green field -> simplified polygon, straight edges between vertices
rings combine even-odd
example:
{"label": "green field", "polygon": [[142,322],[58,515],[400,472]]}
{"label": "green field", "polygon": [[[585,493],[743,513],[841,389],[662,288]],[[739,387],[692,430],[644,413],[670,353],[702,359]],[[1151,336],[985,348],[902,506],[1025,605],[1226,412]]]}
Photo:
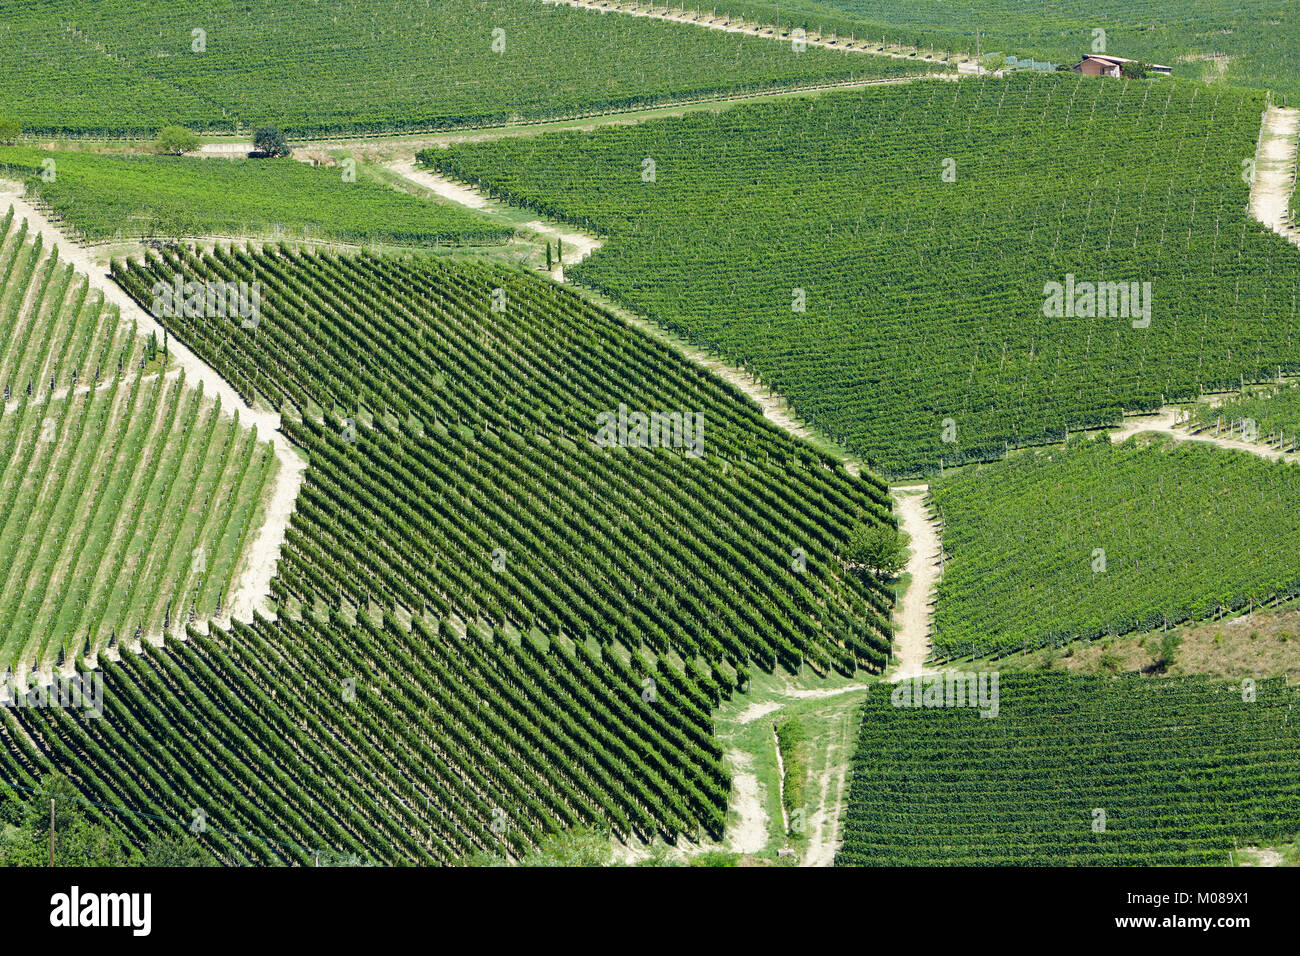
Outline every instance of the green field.
{"label": "green field", "polygon": [[977,707],[893,707],[889,684],[873,689],[866,699],[852,769],[852,782],[837,865],[1030,865],[1229,865],[1236,849],[1294,835],[1300,828],[1300,726],[1293,718],[1300,691],[1279,678],[1243,683],[1194,678],[1089,677],[1054,674],[1001,675],[997,716],[985,720]]}
{"label": "green field", "polygon": [[[972,0],[959,4],[937,0],[784,0],[778,5],[783,32],[793,27],[870,40],[975,54],[977,30],[980,51],[1072,65],[1093,48],[1097,30],[1105,30],[1104,53],[1171,66],[1176,76],[1205,79],[1278,91],[1300,106],[1300,86],[1294,64],[1300,53],[1300,18],[1294,8],[1274,0]],[[718,0],[713,9],[766,23],[775,23],[778,9],[773,0]]]}
{"label": "green field", "polygon": [[110,643],[152,638],[182,620],[207,619],[229,605],[232,584],[276,460],[267,446],[165,367],[166,356],[134,333],[81,277],[25,236],[25,223],[14,223],[10,212],[0,229],[0,368],[6,400],[0,432],[0,666],[24,670],[91,653]]}
{"label": "green field", "polygon": [[[463,144],[421,152],[424,162],[501,197],[609,237],[605,247],[565,276],[598,287],[631,309],[730,359],[788,397],[800,415],[892,477],[913,476],[965,461],[998,458],[1007,447],[1059,440],[1067,430],[1117,423],[1123,411],[1144,410],[1300,367],[1300,343],[1295,334],[1300,252],[1246,216],[1241,160],[1255,155],[1262,95],[1170,81],[1104,83],[1073,76],[1036,75],[1003,80],[917,82],[599,130]],[[1147,326],[1138,312],[1048,316],[1048,284],[1071,280],[1149,284]]]}
{"label": "green field", "polygon": [[1246,394],[1229,396],[1219,403],[1196,405],[1191,427],[1195,430],[1234,438],[1259,441],[1285,451],[1293,451],[1300,447],[1300,384],[1292,382],[1284,385],[1264,386],[1249,390]]}
{"label": "green field", "polygon": [[[849,571],[842,556],[855,523],[893,522],[883,485],[873,477],[854,478],[834,462],[768,424],[751,403],[661,345],[550,283],[484,263],[219,251],[201,256],[171,252],[113,270],[125,288],[146,304],[154,282],[176,274],[219,281],[237,276],[263,283],[259,326],[167,320],[175,334],[217,367],[244,395],[308,414],[293,436],[319,466],[303,491],[299,514],[336,515],[341,500],[372,498],[396,514],[366,506],[349,521],[353,534],[386,540],[375,576],[350,571],[345,593],[357,604],[368,595],[418,611],[429,601],[442,613],[485,615],[491,622],[609,640],[615,637],[709,659],[828,668],[882,667],[890,646],[887,591],[874,577]],[[695,423],[647,448],[601,444],[601,415],[678,414]],[[327,564],[348,570],[347,539],[332,535],[309,542]],[[314,407],[330,418],[390,423],[345,442],[334,425],[317,423]],[[316,585],[283,577],[281,582],[309,603]],[[385,463],[348,478],[361,459]],[[480,558],[501,548],[503,567]]]}
{"label": "green field", "polygon": [[274,123],[294,136],[377,133],[558,118],[733,92],[918,72],[929,67],[824,50],[793,52],[789,44],[751,37],[727,36],[690,27],[545,5],[536,0],[390,0],[377,4],[344,0],[147,0],[10,0],[0,27],[0,100],[30,132],[133,136],[173,122],[209,131],[247,130]]}
{"label": "green field", "polygon": [[[92,153],[0,146],[0,174],[20,179],[61,217],[69,233],[91,242],[135,237],[258,236],[411,245],[503,243],[512,233],[461,207],[422,199],[390,189],[357,175],[352,182],[344,178],[345,167],[316,167],[290,160],[105,155]],[[47,161],[53,161],[53,182],[44,179]]]}
{"label": "green field", "polygon": [[[886,490],[768,424],[751,402],[658,343],[545,279],[483,263],[423,257],[337,256],[268,249],[261,252],[164,253],[113,270],[125,288],[146,297],[156,275],[243,277],[264,283],[260,324],[162,319],[243,393],[284,409],[287,436],[307,452],[309,463],[273,585],[279,616],[104,665],[106,693],[115,704],[101,721],[64,708],[6,712],[0,780],[25,787],[52,763],[72,775],[85,797],[154,817],[120,816],[137,842],[187,823],[195,806],[208,813],[204,844],[226,862],[306,862],[318,848],[375,862],[445,862],[484,852],[521,856],[555,830],[581,824],[629,838],[722,836],[729,782],[712,729],[712,710],[758,668],[882,669],[890,649],[889,593],[869,572],[847,566],[839,554],[857,524],[891,523]],[[598,416],[619,407],[696,414],[698,444],[601,444]],[[162,743],[165,765],[146,756]]]}
{"label": "green field", "polygon": [[1300,516],[1294,505],[1300,492],[1300,467],[1269,462],[1245,452],[1222,450],[1207,444],[1137,436],[1122,445],[1086,437],[1061,447],[1014,454],[1007,461],[954,473],[931,483],[931,496],[942,527],[946,562],[936,597],[933,641],[936,657],[997,654],[1135,631],[1158,630],[1190,619],[1203,620],[1300,593],[1300,572],[1294,560]]}

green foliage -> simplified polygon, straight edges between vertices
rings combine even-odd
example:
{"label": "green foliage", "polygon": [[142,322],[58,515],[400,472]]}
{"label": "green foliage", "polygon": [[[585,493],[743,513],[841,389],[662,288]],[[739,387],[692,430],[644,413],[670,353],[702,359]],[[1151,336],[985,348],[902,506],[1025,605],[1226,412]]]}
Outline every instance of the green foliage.
{"label": "green foliage", "polygon": [[[201,4],[163,0],[7,0],[0,56],[0,99],[30,131],[125,135],[156,131],[159,125],[178,124],[208,132],[232,132],[276,124],[294,138],[505,123],[517,119],[557,119],[715,95],[918,72],[928,66],[812,48],[796,54],[788,43],[524,0],[391,0],[363,5],[352,0],[207,0]],[[207,30],[206,43],[197,51],[194,29]]]}
{"label": "green foliage", "polygon": [[1254,698],[1244,694],[1241,683],[1197,677],[1085,676],[1038,672],[1000,675],[997,716],[986,719],[977,708],[893,706],[888,684],[870,692],[863,706],[837,865],[1226,865],[1235,846],[1266,845],[1300,829],[1300,723],[1293,718],[1300,691],[1282,678],[1259,680]]}
{"label": "green foliage", "polygon": [[91,813],[67,778],[60,774],[47,774],[27,797],[21,822],[0,825],[0,866],[49,866],[51,846],[50,832],[52,800],[54,813],[53,861],[55,866],[99,867],[104,866],[139,866],[145,861],[131,847],[119,830]]}
{"label": "green foliage", "polygon": [[782,791],[783,803],[793,831],[802,826],[803,822],[799,815],[804,806],[804,791],[808,776],[807,732],[799,718],[790,717],[776,726],[775,732],[783,763],[784,775]]}
{"label": "green foliage", "polygon": [[291,153],[291,149],[282,130],[277,127],[262,127],[257,130],[254,136],[254,152],[262,157],[273,158],[288,157]]}
{"label": "green foliage", "polygon": [[1182,642],[1182,636],[1176,631],[1171,631],[1164,634],[1161,640],[1159,651],[1155,664],[1159,670],[1166,671],[1175,663],[1177,652]]}
{"label": "green foliage", "polygon": [[[603,249],[566,273],[750,371],[790,399],[799,415],[893,477],[927,474],[965,462],[1002,458],[1007,448],[1060,440],[1066,431],[1117,423],[1123,414],[1300,369],[1300,341],[1288,331],[1300,296],[1300,251],[1250,218],[1240,160],[1255,154],[1263,95],[1190,83],[1103,82],[1075,75],[1019,73],[1004,80],[923,81],[736,108],[595,131],[466,143],[420,153],[432,168],[483,186],[493,194],[607,236]],[[1150,282],[1151,323],[1136,313],[1045,315],[1051,282],[1064,286],[1072,275],[1081,282]],[[647,157],[656,162],[654,183],[643,181]]]}
{"label": "green foliage", "polygon": [[[364,243],[383,242],[415,245],[501,243],[512,232],[460,207],[423,200],[364,179],[346,183],[338,171],[295,162],[275,163],[245,159],[220,160],[191,157],[108,156],[82,152],[55,152],[18,148],[0,148],[0,166],[15,169],[45,202],[57,210],[74,233],[91,241],[134,236],[152,237],[270,235]],[[47,182],[39,175],[44,158],[55,158],[58,172],[55,182]]]}
{"label": "green foliage", "polygon": [[200,867],[216,865],[217,861],[210,851],[199,842],[193,835],[180,831],[174,836],[170,837],[160,834],[155,834],[150,837],[143,850],[143,865],[150,867]]}
{"label": "green foliage", "polygon": [[171,155],[180,155],[195,150],[199,145],[199,136],[191,130],[178,126],[165,126],[159,132],[157,142],[157,148],[160,153]]}
{"label": "green foliage", "polygon": [[[1074,65],[1087,52],[1101,52],[1171,66],[1175,76],[1221,81],[1279,91],[1293,99],[1300,96],[1300,77],[1293,66],[1300,54],[1300,19],[1292,9],[1273,0],[1037,0],[970,0],[956,5],[948,0],[780,0],[711,0],[711,10],[774,23],[778,10],[783,30],[798,26],[813,31],[870,41],[867,50],[899,40],[937,53],[951,49],[972,56],[978,48]],[[1105,48],[1094,49],[1098,28],[1105,31]]]}
{"label": "green foliage", "polygon": [[844,555],[848,561],[889,577],[893,577],[906,565],[906,550],[896,526],[882,523],[858,523],[851,529]]}
{"label": "green foliage", "polygon": [[[843,569],[837,557],[851,523],[867,513],[889,518],[888,490],[869,473],[859,477],[765,422],[758,408],[663,345],[543,278],[485,263],[433,257],[342,257],[271,248],[262,251],[173,249],[112,270],[125,289],[145,302],[160,275],[258,281],[267,289],[257,330],[235,321],[159,318],[241,392],[280,407],[352,410],[350,430],[336,416],[282,425],[309,462],[272,588],[281,615],[174,642],[101,663],[112,724],[59,708],[0,713],[0,779],[17,783],[50,752],[92,800],[120,806],[207,809],[207,829],[195,839],[223,863],[314,863],[317,850],[374,863],[449,863],[475,854],[546,863],[604,863],[608,836],[722,838],[730,785],[711,715],[728,689],[708,674],[758,666],[884,667],[889,649],[888,597]],[[595,442],[599,414],[623,403],[634,409],[697,409],[706,423],[702,458],[677,448],[603,447]],[[175,829],[175,819],[140,818],[136,843]],[[580,838],[548,848],[550,835],[576,829],[601,834],[600,844]],[[156,768],[160,733],[175,771]],[[794,548],[807,552],[806,569],[792,573]],[[493,311],[496,288],[504,293],[505,312]],[[382,615],[342,612],[375,606]]]}
{"label": "green foliage", "polygon": [[[348,522],[355,533],[389,541],[395,553],[421,547],[436,555],[464,534],[464,507],[427,508],[428,487],[494,488],[494,500],[528,502],[527,508],[476,507],[474,552],[490,554],[503,541],[522,550],[502,572],[486,560],[449,578],[440,561],[418,575],[430,603],[450,600],[461,616],[606,642],[632,635],[656,651],[796,667],[881,669],[889,651],[888,599],[878,582],[843,574],[839,555],[853,523],[889,520],[887,491],[874,475],[853,476],[829,458],[769,427],[759,412],[663,346],[539,277],[482,263],[450,263],[442,257],[357,259],[288,251],[217,252],[196,257],[168,252],[114,271],[123,286],[145,304],[155,282],[180,272],[311,290],[310,298],[265,296],[258,327],[160,318],[247,396],[336,410],[327,424],[288,425],[294,439],[328,475],[352,474],[358,454],[377,461],[328,497],[332,504],[359,499]],[[616,433],[619,408],[648,416],[681,409],[700,424],[697,446],[684,429],[667,429],[660,447],[635,447]],[[339,432],[344,409],[361,407],[425,425],[422,441],[362,425],[350,443]],[[402,560],[383,559],[392,599],[416,607]],[[420,520],[396,525],[384,510],[363,505],[368,497]],[[344,588],[350,605],[361,608],[374,591],[350,582]],[[680,595],[663,575],[669,566],[696,583]],[[613,510],[584,505],[583,488],[618,501]],[[755,531],[741,536],[733,523],[738,508]],[[807,568],[792,574],[790,557],[801,548]],[[665,521],[673,527],[674,549],[661,544]],[[499,375],[515,388],[484,390]],[[605,542],[593,551],[583,541]]]}
{"label": "green foliage", "polygon": [[954,473],[931,484],[931,495],[942,520],[946,564],[936,595],[934,642],[936,655],[995,654],[1128,632],[1157,630],[1188,620],[1202,620],[1300,593],[1300,576],[1294,558],[1300,515],[1293,505],[1300,493],[1300,469],[1198,442],[1177,442],[1152,436],[1116,445],[1107,440],[1083,438],[1068,447],[1022,453],[1000,464]]}
{"label": "green foliage", "polygon": [[137,336],[82,278],[53,257],[10,215],[0,219],[0,383],[10,388],[18,407],[0,417],[0,552],[7,556],[7,583],[0,593],[0,673],[12,665],[46,666],[96,651],[113,638],[159,634],[187,612],[206,618],[214,613],[222,589],[229,586],[250,540],[253,516],[276,465],[272,450],[178,378],[157,378],[158,336]]}
{"label": "green foliage", "polygon": [[613,850],[609,836],[598,831],[577,829],[565,831],[551,837],[534,850],[525,855],[519,863],[524,866],[537,867],[578,867],[609,866],[613,860]]}
{"label": "green foliage", "polygon": [[0,145],[11,145],[16,143],[22,132],[21,124],[13,120],[0,118]]}
{"label": "green foliage", "polygon": [[1216,404],[1202,403],[1194,407],[1191,426],[1194,431],[1235,440],[1257,441],[1287,452],[1300,449],[1300,382],[1250,389],[1246,394],[1228,397]]}
{"label": "green foliage", "polygon": [[1139,61],[1120,63],[1121,76],[1132,79],[1145,79],[1148,75],[1148,69],[1147,65]]}
{"label": "green foliage", "polygon": [[737,867],[740,863],[741,855],[732,852],[716,850],[701,853],[691,858],[689,862],[692,867]]}

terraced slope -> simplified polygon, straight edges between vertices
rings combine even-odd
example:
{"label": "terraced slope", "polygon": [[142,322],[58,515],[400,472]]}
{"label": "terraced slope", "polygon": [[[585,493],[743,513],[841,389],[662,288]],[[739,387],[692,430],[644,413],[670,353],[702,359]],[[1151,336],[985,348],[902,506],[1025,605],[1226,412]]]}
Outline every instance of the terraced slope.
{"label": "terraced slope", "polygon": [[1015,674],[1000,678],[997,716],[982,718],[978,707],[894,707],[888,685],[872,691],[863,707],[839,865],[1228,865],[1233,849],[1293,835],[1300,825],[1300,726],[1294,718],[1300,691],[1278,678],[1245,684],[1197,678],[1088,677],[1057,674]]}
{"label": "terraced slope", "polygon": [[[1271,381],[1300,365],[1296,304],[1300,299],[1300,252],[1249,217],[1242,163],[1254,157],[1264,95],[1177,81],[1093,83],[1089,77],[1036,75],[1003,80],[934,81],[827,94],[814,100],[753,105],[618,128],[461,144],[420,154],[436,170],[608,237],[601,249],[565,275],[598,287],[631,308],[744,366],[791,399],[796,411],[894,477],[926,474],[959,462],[1000,458],[1006,447],[1061,440],[1066,430],[1117,423],[1123,413],[1253,381]],[[1090,304],[1082,292],[1108,281],[1140,295]],[[1051,283],[1062,287],[1055,312]]]}
{"label": "terraced slope", "polygon": [[163,349],[137,336],[86,282],[37,241],[26,241],[26,222],[13,222],[12,211],[0,224],[0,376],[6,398],[0,428],[0,664],[21,673],[95,652],[106,645],[160,635],[167,625],[220,615],[245,550],[275,460],[268,447],[166,368]]}

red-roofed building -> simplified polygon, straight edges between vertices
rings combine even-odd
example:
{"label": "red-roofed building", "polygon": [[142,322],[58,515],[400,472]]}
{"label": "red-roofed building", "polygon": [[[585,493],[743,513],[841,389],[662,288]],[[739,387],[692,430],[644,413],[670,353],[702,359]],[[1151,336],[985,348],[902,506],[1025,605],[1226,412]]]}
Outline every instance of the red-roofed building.
{"label": "red-roofed building", "polygon": [[[1073,67],[1074,72],[1084,75],[1121,77],[1122,73],[1122,64],[1139,62],[1131,59],[1099,54],[1085,54],[1080,62]],[[1146,64],[1147,74],[1168,75],[1172,72],[1170,67],[1157,64]]]}

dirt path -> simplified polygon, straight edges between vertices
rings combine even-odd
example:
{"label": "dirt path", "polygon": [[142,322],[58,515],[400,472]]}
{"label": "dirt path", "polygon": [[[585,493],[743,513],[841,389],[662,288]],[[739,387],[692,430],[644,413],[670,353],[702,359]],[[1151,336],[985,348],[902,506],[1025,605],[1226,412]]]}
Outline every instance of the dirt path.
{"label": "dirt path", "polygon": [[[856,476],[861,473],[861,463],[842,449],[835,447],[800,421],[784,396],[770,389],[752,374],[682,340],[651,321],[622,307],[595,291],[583,288],[577,291],[638,329],[671,346],[691,361],[736,387],[757,404],[766,418],[791,435],[811,442],[836,456],[850,473]],[[448,200],[475,210],[489,209],[494,205],[509,205],[488,196],[469,184],[436,174],[417,166],[412,158],[388,164],[387,168],[395,174]],[[575,230],[567,225],[539,220],[526,223],[524,227],[540,235],[563,239],[565,264],[575,264],[601,248],[604,240]],[[555,274],[559,281],[564,281],[563,268],[558,267]]]}
{"label": "dirt path", "polygon": [[272,480],[271,493],[267,500],[260,527],[248,545],[243,567],[237,579],[228,616],[217,621],[223,627],[228,627],[232,619],[247,623],[252,621],[254,609],[265,617],[273,617],[268,602],[271,581],[275,574],[279,558],[308,462],[278,431],[275,436],[281,440],[276,447],[278,467]]}
{"label": "dirt path", "polygon": [[900,528],[910,536],[910,552],[906,568],[910,582],[896,611],[896,644],[898,663],[893,676],[894,680],[917,676],[924,672],[924,664],[930,652],[930,632],[934,594],[941,572],[941,548],[937,524],[927,512],[924,502],[929,487],[925,485],[895,487]]}
{"label": "dirt path", "polygon": [[1283,863],[1283,854],[1275,849],[1268,848],[1246,847],[1239,851],[1242,854],[1251,854],[1252,856],[1237,860],[1239,866],[1278,867]]}
{"label": "dirt path", "polygon": [[254,144],[250,141],[247,142],[226,142],[202,144],[194,153],[207,156],[219,156],[235,158],[245,157],[254,149]]}
{"label": "dirt path", "polygon": [[809,844],[800,865],[806,867],[831,867],[841,842],[842,805],[847,791],[848,760],[851,755],[854,724],[851,711],[846,711],[841,722],[840,737],[827,745],[826,766],[820,778],[820,794],[818,806],[809,817]]}
{"label": "dirt path", "polygon": [[[635,5],[625,6],[604,0],[543,0],[544,3],[570,6],[593,10],[690,24],[719,31],[771,38],[776,35],[773,25],[749,23],[741,19],[724,18],[689,10],[657,9]],[[901,48],[872,50],[868,49],[873,42],[878,46],[888,41],[849,40],[833,37],[829,39],[810,33],[804,39],[806,45],[915,60],[920,50],[904,44]],[[780,39],[793,39],[784,28]],[[960,54],[957,61],[963,62],[973,59]]]}
{"label": "dirt path", "polygon": [[[443,198],[475,210],[483,210],[500,203],[472,186],[417,167],[413,159],[392,163],[386,168],[404,179],[433,192]],[[599,249],[604,244],[601,239],[566,226],[536,220],[524,223],[522,228],[549,239],[561,239],[564,263],[556,267],[554,274],[559,281],[564,281],[563,264],[575,265]]]}
{"label": "dirt path", "polygon": [[[412,155],[424,148],[516,136],[532,136],[558,130],[592,131],[601,127],[635,125],[653,119],[682,115],[702,109],[718,110],[737,102],[753,100],[773,100],[828,91],[858,89],[873,86],[909,83],[917,79],[957,79],[955,74],[916,74],[897,77],[879,77],[797,85],[770,90],[742,92],[725,92],[644,106],[600,110],[558,120],[524,120],[494,125],[474,125],[392,134],[373,134],[302,140],[293,149],[293,158],[307,162],[305,154],[338,149],[375,151],[386,153],[397,151]],[[240,158],[253,149],[252,142],[203,144],[189,155],[224,158]]]}
{"label": "dirt path", "polygon": [[741,750],[729,750],[726,755],[735,768],[732,780],[732,798],[730,808],[739,815],[737,826],[728,828],[728,848],[734,853],[759,854],[767,845],[767,814],[764,808],[758,778],[751,772],[752,758]]}
{"label": "dirt path", "polygon": [[776,762],[778,790],[778,802],[780,809],[782,825],[782,833],[788,837],[790,830],[790,824],[785,803],[785,765],[780,743],[780,739],[774,722],[771,736],[775,754]]}
{"label": "dirt path", "polygon": [[[269,440],[279,461],[263,524],[248,546],[243,568],[234,585],[231,613],[237,620],[250,622],[255,606],[269,616],[266,602],[285,533],[301,484],[306,462],[280,431],[279,412],[247,406],[228,382],[174,337],[168,337],[169,367],[183,369],[188,386],[202,382],[205,399],[220,398],[222,409],[228,413],[238,412],[241,424],[255,426],[259,439]],[[0,180],[0,213],[12,205],[16,218],[27,219],[29,235],[40,233],[46,246],[58,246],[59,258],[87,277],[90,287],[103,295],[105,302],[118,307],[123,324],[134,323],[138,334],[163,336],[163,327],[110,278],[104,265],[95,260],[90,251],[70,240],[43,214],[22,196],[22,186]]]}
{"label": "dirt path", "polygon": [[1285,109],[1270,107],[1265,112],[1250,197],[1250,210],[1258,221],[1300,246],[1300,229],[1290,225],[1289,203],[1295,186],[1297,146],[1300,141],[1300,109]]}
{"label": "dirt path", "polygon": [[1179,441],[1195,441],[1213,444],[1224,449],[1245,451],[1270,461],[1300,461],[1300,453],[1285,452],[1258,442],[1250,442],[1221,435],[1216,435],[1210,429],[1194,432],[1188,430],[1180,424],[1183,412],[1179,408],[1167,407],[1157,414],[1127,417],[1123,426],[1110,432],[1112,442],[1119,443],[1140,432],[1155,432],[1169,436]]}
{"label": "dirt path", "polygon": [[776,701],[752,702],[749,707],[737,717],[735,722],[742,725],[750,723],[780,709],[782,705]]}

